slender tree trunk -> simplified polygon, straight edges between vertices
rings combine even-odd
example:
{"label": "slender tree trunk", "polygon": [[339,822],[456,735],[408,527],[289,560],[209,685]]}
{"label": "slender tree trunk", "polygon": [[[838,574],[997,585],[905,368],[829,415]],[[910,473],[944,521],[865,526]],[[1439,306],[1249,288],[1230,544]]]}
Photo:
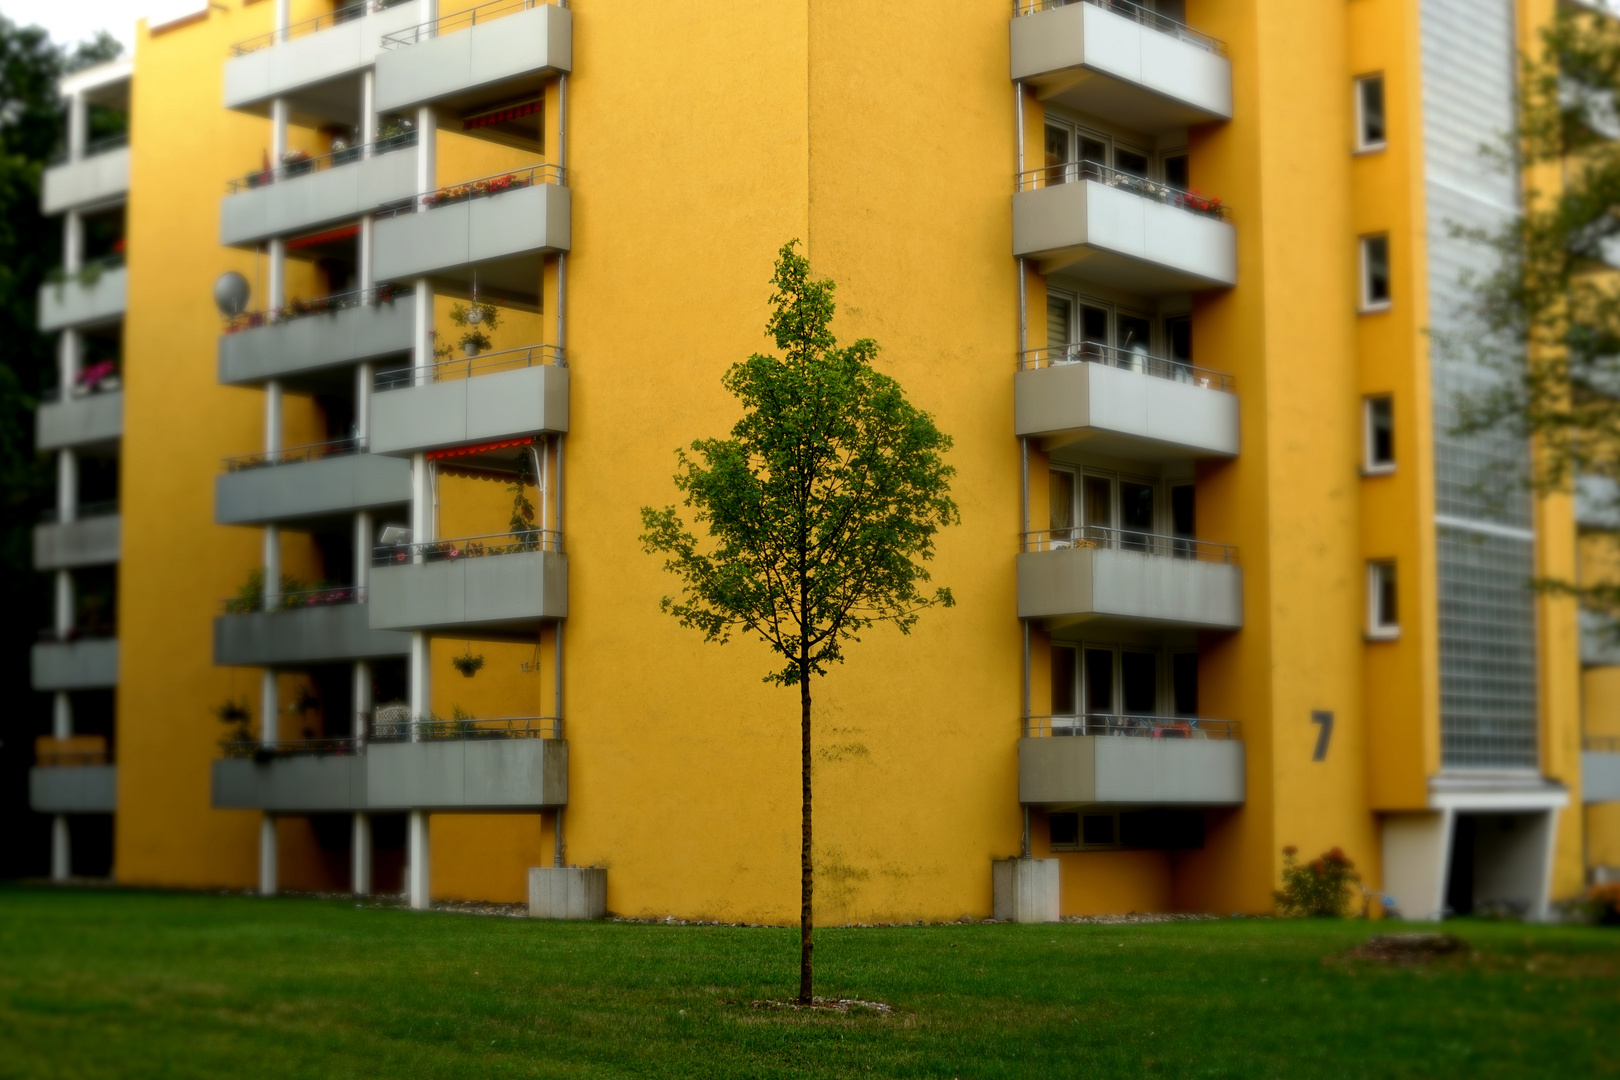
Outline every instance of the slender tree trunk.
{"label": "slender tree trunk", "polygon": [[802,831],[801,846],[801,944],[799,1002],[808,1006],[813,1000],[813,875],[812,842],[811,715],[811,701],[809,661],[807,649],[801,649],[800,670],[801,706]]}

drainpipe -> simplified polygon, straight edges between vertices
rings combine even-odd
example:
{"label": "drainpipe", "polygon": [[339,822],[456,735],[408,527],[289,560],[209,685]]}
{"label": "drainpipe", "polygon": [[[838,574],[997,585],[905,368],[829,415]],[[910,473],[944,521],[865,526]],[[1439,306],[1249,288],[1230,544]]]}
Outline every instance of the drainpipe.
{"label": "drainpipe", "polygon": [[[1020,364],[1028,344],[1027,280],[1025,260],[1021,257],[1016,260],[1018,319],[1018,348]],[[1021,709],[1026,731],[1031,709],[1031,633],[1029,621],[1022,618],[1022,670]],[[1029,440],[1023,437],[1020,441],[1021,474],[1020,541],[1021,546],[1030,523]],[[1016,170],[1020,183],[1025,167],[1024,87],[1020,81],[1015,83]],[[1022,826],[1020,859],[1031,859],[1030,834],[1030,811],[1027,804],[1021,804]]]}

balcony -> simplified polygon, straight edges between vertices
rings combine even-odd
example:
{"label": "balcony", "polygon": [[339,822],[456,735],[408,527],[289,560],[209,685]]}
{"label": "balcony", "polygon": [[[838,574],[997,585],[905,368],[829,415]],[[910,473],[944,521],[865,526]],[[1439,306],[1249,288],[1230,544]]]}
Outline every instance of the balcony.
{"label": "balcony", "polygon": [[370,629],[365,590],[347,586],[281,594],[277,608],[265,611],[261,602],[226,601],[226,613],[214,619],[213,661],[215,665],[273,667],[406,656],[409,650],[409,634]]}
{"label": "balcony", "polygon": [[468,291],[476,281],[480,295],[536,307],[544,255],[570,250],[570,197],[561,168],[545,165],[453,186],[422,196],[423,212],[408,207],[390,216],[378,216],[374,231],[375,274],[378,280],[399,282],[427,277],[453,291]]}
{"label": "balcony", "polygon": [[226,471],[216,478],[215,521],[221,524],[258,525],[304,521],[404,505],[411,500],[409,461],[365,453],[363,442],[351,439],[293,448],[272,455],[258,454],[226,460]]}
{"label": "balcony", "polygon": [[110,565],[119,562],[121,545],[121,517],[116,503],[99,506],[88,504],[79,506],[76,520],[65,522],[50,520],[35,526],[33,533],[33,566],[40,571]]}
{"label": "balcony", "polygon": [[568,798],[568,745],[553,721],[544,717],[491,720],[434,720],[390,725],[391,730],[374,730],[368,740],[324,740],[267,747],[250,744],[232,751],[238,754],[212,763],[212,806],[221,809],[252,809],[286,813],[417,810],[478,812],[529,811],[565,806]]}
{"label": "balcony", "polygon": [[116,767],[108,761],[107,740],[99,735],[82,735],[63,738],[44,736],[36,738],[36,764],[29,771],[29,807],[36,812],[50,814],[113,813],[116,809]]}
{"label": "balcony", "polygon": [[1090,806],[1205,808],[1242,805],[1245,799],[1245,752],[1235,722],[1185,718],[1090,715],[1086,716],[1031,718],[1019,743],[1019,799],[1024,804],[1059,810]]}
{"label": "balcony", "polygon": [[33,645],[31,652],[31,684],[34,690],[44,692],[112,688],[118,684],[118,642],[116,638],[77,637],[69,640],[45,639]]}
{"label": "balcony", "polygon": [[360,119],[361,73],[374,63],[384,37],[418,22],[420,6],[409,0],[364,0],[290,26],[283,34],[269,33],[236,44],[224,70],[225,107],[267,116],[272,98],[287,97],[294,120],[318,126],[325,122],[357,126]]}
{"label": "balcony", "polygon": [[[218,342],[218,380],[225,385],[252,385],[271,379],[287,380],[295,390],[308,380],[357,363],[405,354],[413,350],[415,297],[411,291],[387,286],[297,303],[271,313],[273,319],[260,312],[241,317]],[[346,381],[351,374],[343,370],[342,376]]]}
{"label": "balcony", "polygon": [[386,36],[376,63],[376,99],[379,112],[401,112],[430,104],[457,118],[540,95],[547,80],[571,69],[571,11],[557,4],[537,4],[532,0],[496,0],[416,26],[400,29]]}
{"label": "balcony", "polygon": [[87,210],[124,201],[128,195],[130,153],[126,135],[118,135],[89,145],[83,158],[50,166],[44,172],[42,182],[42,213],[48,217],[72,210]]}
{"label": "balcony", "polygon": [[1219,630],[1234,630],[1242,627],[1242,578],[1234,548],[1183,537],[1164,536],[1145,532],[1088,526],[1081,528],[1027,533],[1017,561],[1019,618],[1039,619],[1049,630],[1078,624]]}
{"label": "balcony", "polygon": [[1020,175],[1013,199],[1014,255],[1036,260],[1042,273],[1062,272],[1099,284],[1147,296],[1234,285],[1236,281],[1235,233],[1218,200],[1150,181],[1091,162],[1028,171]]}
{"label": "balcony", "polygon": [[1077,442],[1096,453],[1142,460],[1166,460],[1236,456],[1239,442],[1238,403],[1229,376],[1175,361],[1128,352],[1092,342],[1024,352],[1015,381],[1015,434],[1040,439],[1046,451]]}
{"label": "balcony", "polygon": [[492,638],[532,640],[544,623],[567,616],[567,562],[558,532],[534,531],[376,548],[371,584],[371,626],[377,629],[447,631]]}
{"label": "balcony", "polygon": [[1583,802],[1588,804],[1620,801],[1620,736],[1588,736],[1583,739],[1583,748],[1581,758],[1581,782]]}
{"label": "balcony", "polygon": [[415,131],[367,146],[357,146],[256,173],[231,182],[221,209],[221,244],[253,247],[274,237],[306,232],[359,218],[381,207],[412,199],[417,191],[417,139]]}
{"label": "balcony", "polygon": [[[36,450],[46,452],[67,448],[82,449],[115,444],[122,436],[123,407],[124,397],[121,389],[101,389],[93,392],[76,393],[65,400],[58,399],[42,401],[36,413]],[[108,378],[102,385],[113,382]]]}
{"label": "balcony", "polygon": [[378,374],[373,398],[371,448],[374,454],[404,454],[568,430],[569,374],[558,349],[551,346],[533,346],[436,364],[420,374],[410,367]]}
{"label": "balcony", "polygon": [[1011,77],[1034,86],[1038,96],[1149,134],[1206,122],[1232,118],[1231,66],[1219,41],[1127,0],[1087,0],[1083,4],[1056,0],[1017,0],[1011,26]]}
{"label": "balcony", "polygon": [[89,263],[77,273],[57,281],[49,281],[39,290],[37,324],[40,332],[47,333],[69,328],[84,328],[116,322],[124,316],[127,303],[127,272],[119,255]]}

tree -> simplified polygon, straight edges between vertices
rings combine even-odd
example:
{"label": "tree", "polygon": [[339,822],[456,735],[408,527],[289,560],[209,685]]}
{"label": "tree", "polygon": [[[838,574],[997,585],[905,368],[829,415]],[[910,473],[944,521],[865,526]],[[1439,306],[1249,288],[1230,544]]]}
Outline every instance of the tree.
{"label": "tree", "polygon": [[[1620,273],[1620,122],[1620,22],[1607,15],[1562,9],[1542,35],[1539,54],[1523,58],[1516,126],[1497,148],[1484,148],[1498,167],[1517,169],[1525,184],[1521,209],[1496,230],[1457,230],[1494,252],[1495,266],[1489,272],[1464,274],[1470,332],[1437,338],[1437,347],[1457,351],[1501,376],[1490,385],[1462,396],[1456,430],[1462,434],[1495,433],[1533,442],[1528,471],[1492,478],[1493,495],[1526,485],[1538,495],[1570,490],[1580,476],[1620,482]],[[1589,609],[1620,616],[1620,582],[1549,580],[1536,582],[1541,589],[1575,596]],[[1620,483],[1599,484],[1584,491],[1620,513]]]}
{"label": "tree", "polygon": [[701,439],[677,454],[675,484],[709,538],[701,543],[673,506],[642,509],[644,548],[668,556],[664,567],[683,583],[680,598],[664,597],[661,608],[711,642],[725,643],[735,631],[759,638],[783,661],[764,681],[800,690],[802,811],[799,1002],[811,1004],[813,987],[812,678],[825,675],[863,631],[884,622],[908,634],[924,608],[954,605],[949,589],[923,593],[937,531],[960,520],[948,488],[955,470],[942,460],[953,441],[937,429],[931,416],[909,404],[897,381],[875,370],[878,344],[863,338],[840,349],[832,332],[834,282],[814,279],[794,240],[781,247],[772,280],[774,310],[765,328],[783,357],[756,354],[730,368],[721,382],[745,409],[728,439]]}

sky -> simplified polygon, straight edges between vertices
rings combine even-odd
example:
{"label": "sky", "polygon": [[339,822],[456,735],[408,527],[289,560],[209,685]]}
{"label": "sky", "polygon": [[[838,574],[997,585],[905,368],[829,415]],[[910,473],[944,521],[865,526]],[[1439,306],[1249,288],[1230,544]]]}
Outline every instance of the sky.
{"label": "sky", "polygon": [[47,30],[54,41],[70,46],[93,37],[97,29],[105,29],[124,44],[127,55],[132,46],[135,22],[145,16],[157,24],[205,7],[205,0],[0,0],[0,13],[19,25],[40,25]]}

